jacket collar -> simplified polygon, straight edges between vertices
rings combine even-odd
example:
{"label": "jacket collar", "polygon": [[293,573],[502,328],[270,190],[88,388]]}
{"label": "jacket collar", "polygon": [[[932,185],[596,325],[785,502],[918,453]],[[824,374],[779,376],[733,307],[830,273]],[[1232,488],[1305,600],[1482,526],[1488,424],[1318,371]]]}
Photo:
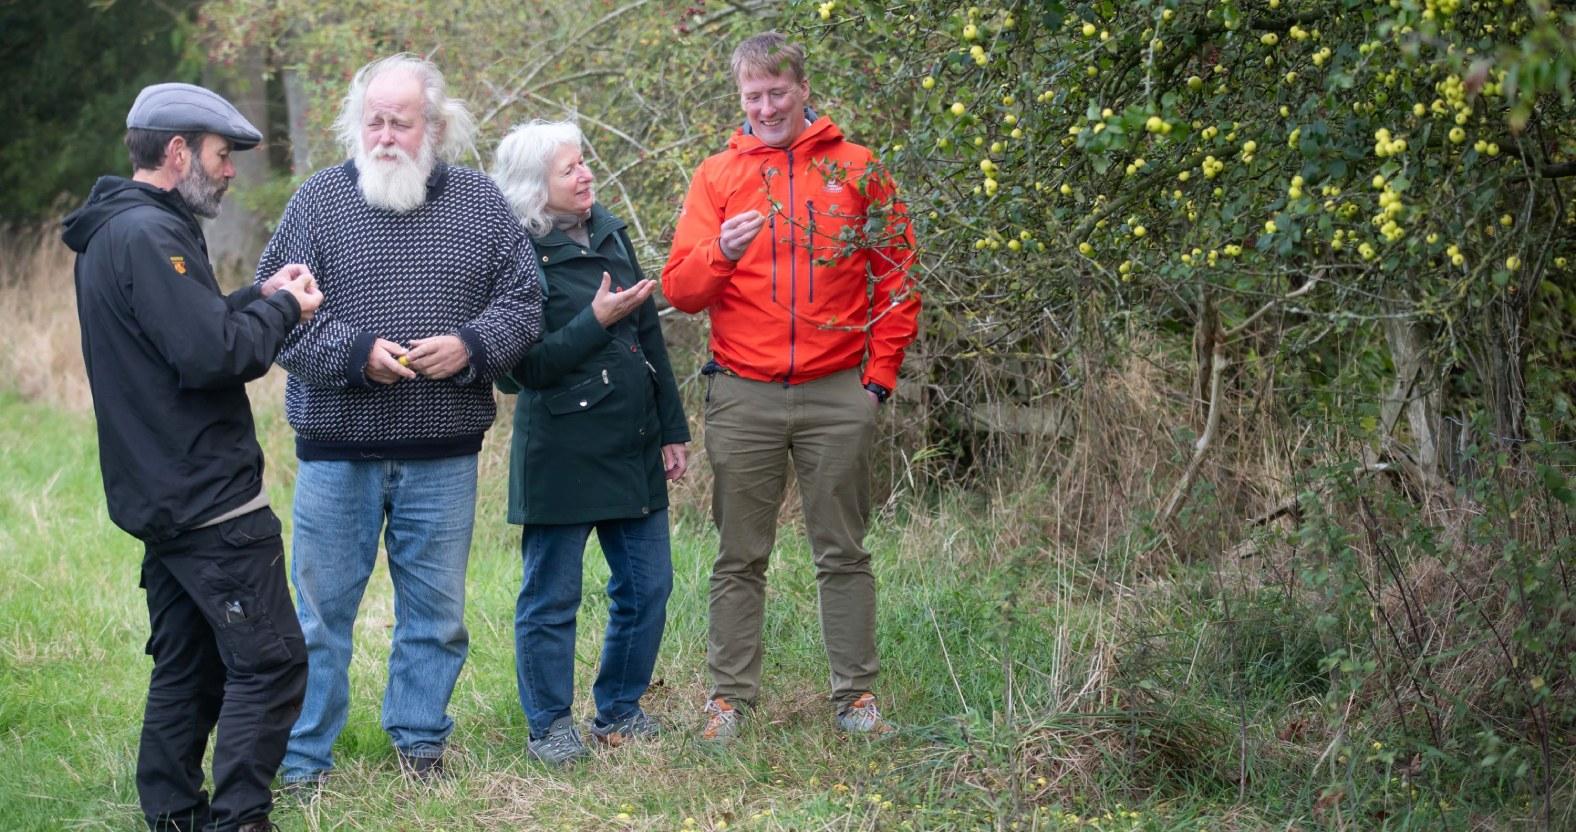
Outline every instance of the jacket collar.
{"label": "jacket collar", "polygon": [[122,212],[141,206],[152,206],[175,216],[187,227],[206,252],[206,243],[199,220],[176,189],[162,189],[153,185],[117,176],[104,176],[97,180],[86,203],[64,219],[64,239],[68,246],[79,252],[85,251],[89,241],[105,223]]}
{"label": "jacket collar", "polygon": [[[599,249],[606,237],[626,227],[625,223],[610,213],[599,202],[593,204],[587,223],[589,242],[588,249],[594,251]],[[577,249],[583,247],[565,232],[555,228],[547,234],[532,238],[533,245],[539,248],[563,246],[570,246]]]}
{"label": "jacket collar", "polygon": [[811,122],[787,149],[768,146],[755,136],[747,121],[733,134],[729,141],[729,148],[737,152],[743,153],[781,151],[795,152],[814,144],[827,141],[835,141],[843,138],[842,133],[829,117],[818,115],[813,109],[805,107],[805,116]]}

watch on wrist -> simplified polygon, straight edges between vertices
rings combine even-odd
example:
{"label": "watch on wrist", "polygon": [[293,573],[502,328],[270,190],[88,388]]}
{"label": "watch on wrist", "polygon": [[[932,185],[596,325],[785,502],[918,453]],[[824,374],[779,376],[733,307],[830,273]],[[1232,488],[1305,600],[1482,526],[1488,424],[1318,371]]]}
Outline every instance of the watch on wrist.
{"label": "watch on wrist", "polygon": [[884,404],[890,395],[892,391],[884,386],[872,381],[864,384],[863,387],[877,398],[878,403]]}

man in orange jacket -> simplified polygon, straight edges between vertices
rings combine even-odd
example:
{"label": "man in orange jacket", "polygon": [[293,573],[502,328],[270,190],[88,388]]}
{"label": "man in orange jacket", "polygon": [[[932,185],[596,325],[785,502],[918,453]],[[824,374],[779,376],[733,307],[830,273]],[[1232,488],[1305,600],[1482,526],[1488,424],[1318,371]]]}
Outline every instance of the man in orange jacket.
{"label": "man in orange jacket", "polygon": [[851,733],[884,734],[892,729],[876,708],[875,588],[869,553],[863,545],[870,509],[870,453],[878,410],[893,390],[904,351],[915,335],[920,298],[908,274],[915,247],[904,208],[869,150],[845,140],[831,120],[811,112],[803,48],[770,31],[741,42],[731,62],[747,124],[732,136],[727,149],[700,164],[684,204],[662,280],[665,296],[686,313],[708,310],[712,325],[706,401],[706,447],[715,477],[713,513],[722,540],[710,580],[708,661],[712,684],[703,739],[726,740],[737,734],[741,710],[753,705],[760,687],[765,578],[790,459],[799,485],[819,586],[820,610],[838,728]]}

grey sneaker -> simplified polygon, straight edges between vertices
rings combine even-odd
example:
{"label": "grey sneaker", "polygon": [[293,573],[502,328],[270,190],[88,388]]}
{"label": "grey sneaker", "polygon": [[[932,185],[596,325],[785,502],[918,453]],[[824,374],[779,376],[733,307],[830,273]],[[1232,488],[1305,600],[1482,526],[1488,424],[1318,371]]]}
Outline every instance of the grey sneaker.
{"label": "grey sneaker", "polygon": [[547,734],[540,738],[528,740],[527,747],[529,756],[550,766],[557,767],[565,765],[587,756],[589,752],[571,718],[565,715],[554,721],[550,727]]}
{"label": "grey sneaker", "polygon": [[720,743],[732,740],[740,733],[740,718],[739,711],[723,697],[717,697],[707,701],[702,712],[708,717],[700,736],[703,741]]}
{"label": "grey sneaker", "polygon": [[607,725],[602,725],[593,720],[589,728],[589,733],[594,741],[616,748],[629,741],[636,740],[655,739],[662,731],[661,723],[641,710],[637,710],[632,714]]}
{"label": "grey sneaker", "polygon": [[837,728],[846,733],[867,735],[879,738],[895,732],[895,727],[883,717],[876,706],[874,694],[866,692],[837,713],[835,720]]}

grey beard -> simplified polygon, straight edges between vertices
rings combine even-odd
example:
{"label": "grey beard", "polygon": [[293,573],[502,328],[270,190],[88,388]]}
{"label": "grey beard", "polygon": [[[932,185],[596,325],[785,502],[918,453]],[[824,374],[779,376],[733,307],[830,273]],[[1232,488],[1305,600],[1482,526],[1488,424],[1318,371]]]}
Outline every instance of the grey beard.
{"label": "grey beard", "polygon": [[192,166],[185,177],[177,184],[176,189],[192,212],[198,216],[211,219],[218,215],[222,198],[227,188],[227,184],[224,180],[209,177],[199,160],[194,159]]}

